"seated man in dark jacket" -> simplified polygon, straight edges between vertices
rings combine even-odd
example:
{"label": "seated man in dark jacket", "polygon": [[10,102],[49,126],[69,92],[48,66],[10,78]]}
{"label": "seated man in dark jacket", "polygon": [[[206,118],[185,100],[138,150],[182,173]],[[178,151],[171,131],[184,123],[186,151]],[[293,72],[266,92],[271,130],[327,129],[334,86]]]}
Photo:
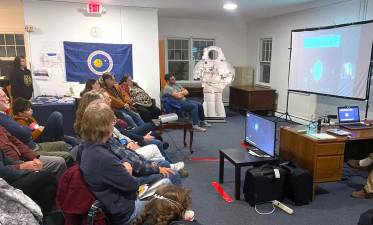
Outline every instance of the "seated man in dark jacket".
{"label": "seated man in dark jacket", "polygon": [[33,164],[37,165],[37,170],[45,170],[54,173],[58,178],[66,169],[66,165],[64,159],[60,157],[52,156],[42,156],[33,151],[26,145],[13,136],[4,128],[0,125],[0,147],[4,152],[5,155],[14,160],[23,161],[28,163],[33,161]]}
{"label": "seated man in dark jacket", "polygon": [[41,208],[44,213],[49,212],[54,204],[57,186],[57,181],[53,175],[48,172],[42,171],[38,171],[42,169],[40,165],[35,161],[26,161],[28,162],[15,161],[6,156],[0,148],[0,177],[6,181],[12,186],[21,190],[38,204]]}

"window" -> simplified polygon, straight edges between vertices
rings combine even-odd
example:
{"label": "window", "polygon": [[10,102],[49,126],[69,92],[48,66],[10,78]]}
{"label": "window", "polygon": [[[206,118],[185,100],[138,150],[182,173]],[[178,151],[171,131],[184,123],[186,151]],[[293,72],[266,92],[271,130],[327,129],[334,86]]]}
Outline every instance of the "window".
{"label": "window", "polygon": [[10,57],[21,56],[25,56],[25,55],[24,34],[0,34],[0,57]]}
{"label": "window", "polygon": [[260,52],[259,67],[260,65],[259,72],[259,80],[257,80],[261,83],[269,84],[270,82],[270,70],[271,64],[272,44],[272,39],[268,38],[264,39],[261,39],[260,42]]}
{"label": "window", "polygon": [[189,78],[189,40],[187,39],[168,39],[167,43],[168,51],[168,69],[169,73],[171,73],[175,74],[176,79],[179,80],[188,80]]}
{"label": "window", "polygon": [[[193,76],[192,72],[195,65],[198,61],[202,59],[203,52],[203,48],[215,45],[215,40],[209,39],[199,39],[167,38],[167,52],[168,56],[167,57],[168,73],[172,73],[175,74],[176,80],[189,81],[193,80]],[[192,45],[189,44],[192,43]]]}
{"label": "window", "polygon": [[192,49],[194,65],[193,66],[199,61],[202,59],[203,53],[204,48],[215,45],[214,44],[214,40],[209,40],[197,39],[193,39],[193,45]]}

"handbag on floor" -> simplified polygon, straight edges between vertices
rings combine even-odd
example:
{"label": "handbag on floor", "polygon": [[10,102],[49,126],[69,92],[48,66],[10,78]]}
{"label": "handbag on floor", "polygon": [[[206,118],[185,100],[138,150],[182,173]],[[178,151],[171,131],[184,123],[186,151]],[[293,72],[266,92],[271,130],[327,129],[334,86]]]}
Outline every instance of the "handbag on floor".
{"label": "handbag on floor", "polygon": [[283,188],[285,180],[285,171],[282,167],[266,164],[259,167],[250,168],[246,171],[244,184],[243,191],[245,199],[252,207],[256,204],[274,200],[281,200],[283,195]]}
{"label": "handbag on floor", "polygon": [[287,171],[286,179],[284,189],[284,195],[288,198],[293,201],[294,204],[298,206],[308,204],[312,201],[313,183],[313,179],[310,173],[306,170],[291,162],[286,163],[280,165]]}

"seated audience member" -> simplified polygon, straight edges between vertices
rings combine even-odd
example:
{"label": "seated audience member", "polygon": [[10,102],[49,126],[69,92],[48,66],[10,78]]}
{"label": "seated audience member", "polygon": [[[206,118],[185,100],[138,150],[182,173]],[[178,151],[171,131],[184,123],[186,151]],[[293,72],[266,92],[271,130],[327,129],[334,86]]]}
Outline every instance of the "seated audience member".
{"label": "seated audience member", "polygon": [[90,104],[85,111],[81,123],[79,134],[83,141],[79,149],[80,156],[78,161],[84,178],[87,183],[89,188],[95,196],[104,206],[104,210],[112,225],[118,225],[129,224],[134,217],[142,210],[144,202],[137,200],[137,193],[139,186],[138,179],[132,176],[132,166],[127,162],[123,162],[112,152],[112,148],[108,141],[112,135],[115,118],[113,111],[106,104]]}
{"label": "seated audience member", "polygon": [[57,185],[57,181],[55,177],[50,173],[42,170],[42,162],[35,158],[31,161],[22,162],[20,161],[15,161],[5,155],[3,151],[0,148],[0,177],[4,179],[8,183],[14,187],[21,190],[39,205],[43,213],[46,213],[50,211],[54,205],[56,193]]}
{"label": "seated audience member", "polygon": [[122,134],[117,130],[114,127],[113,135],[118,141],[119,139],[119,143],[123,145],[122,142],[124,138],[125,140],[125,145],[124,145],[127,149],[131,150],[144,157],[144,159],[148,160],[149,161],[156,162],[167,161],[171,169],[178,171],[179,171],[184,168],[184,162],[179,162],[172,164],[169,163],[172,162],[168,160],[164,157],[159,149],[156,145],[152,144],[147,145],[142,147],[138,145],[138,143],[134,141]]}
{"label": "seated audience member", "polygon": [[[155,126],[149,123],[144,124],[139,126],[134,129],[128,130],[120,129],[120,133],[121,133],[130,139],[132,139],[140,143],[141,146],[145,146],[151,144],[155,144],[158,148],[167,161],[171,162],[165,152],[164,153],[163,144],[160,140],[156,140],[154,136],[152,136],[150,132]],[[93,91],[85,93],[80,101],[78,108],[76,112],[76,121],[74,125],[74,128],[77,133],[79,132],[81,119],[85,109],[88,105],[91,102],[98,99],[103,99],[110,107],[111,100],[109,96],[106,91],[102,92],[96,92]],[[116,127],[115,126],[115,131],[118,131]]]}
{"label": "seated audience member", "polygon": [[190,221],[194,220],[194,212],[190,210],[191,204],[191,199],[190,195],[188,191],[181,187],[176,186],[172,185],[163,185],[157,189],[151,200],[146,204],[143,211],[133,221],[132,225],[167,225],[174,221],[181,220],[185,220]]}
{"label": "seated audience member", "polygon": [[[184,162],[179,162],[174,164],[170,164],[161,153],[157,146],[152,144],[141,147],[127,137],[123,135],[114,127],[113,130],[113,136],[118,136],[120,140],[125,138],[126,142],[122,148],[120,143],[112,138],[108,139],[113,149],[113,152],[117,152],[121,159],[125,159],[131,162],[133,167],[134,175],[138,177],[144,176],[148,176],[154,174],[162,174],[167,177],[173,172],[166,168],[160,166],[170,167],[173,171],[180,171],[184,166]],[[109,104],[100,98],[93,100],[95,95],[94,93],[88,92],[83,97],[78,107],[76,120],[75,125],[77,132],[81,131],[82,123],[82,117],[80,112],[84,112],[88,106],[88,104],[103,104],[110,108]],[[172,175],[171,179],[175,184],[179,184],[180,182],[178,175]],[[185,177],[185,170],[183,174]]]}
{"label": "seated audience member", "polygon": [[367,179],[367,180],[366,184],[362,190],[353,192],[351,195],[354,198],[360,198],[365,199],[363,198],[369,199],[373,199],[373,170],[372,170],[369,175]]}
{"label": "seated audience member", "polygon": [[15,137],[10,134],[6,129],[0,126],[0,149],[2,149],[5,155],[13,160],[32,161],[34,165],[39,165],[38,170],[42,169],[54,173],[58,178],[66,169],[66,165],[64,160],[62,157],[52,156],[46,156],[40,155],[33,151],[27,146]]}
{"label": "seated audience member", "polygon": [[186,96],[189,95],[189,92],[179,84],[176,83],[176,79],[174,75],[166,74],[165,77],[167,84],[164,88],[163,92],[163,96],[172,98],[177,101],[180,105],[180,110],[183,111],[189,112],[192,118],[193,126],[194,130],[203,132],[207,130],[206,129],[200,126],[208,127],[206,126],[211,126],[210,124],[205,121],[204,110],[202,104],[198,102],[191,100],[187,99]]}
{"label": "seated audience member", "polygon": [[84,90],[80,93],[81,98],[85,93],[86,93],[93,90],[97,91],[101,89],[101,87],[98,81],[99,80],[92,79],[88,79],[86,82]]}
{"label": "seated audience member", "polygon": [[[68,162],[72,162],[73,160],[72,156],[67,152],[65,152],[69,150],[68,145],[64,142],[51,142],[41,143],[37,145],[32,139],[32,135],[31,131],[28,127],[24,126],[20,126],[13,118],[4,113],[9,110],[10,106],[9,102],[9,98],[5,95],[4,91],[0,88],[0,125],[2,129],[0,129],[3,136],[9,135],[14,138],[28,146],[28,148],[38,152],[38,154],[43,155],[43,160],[45,164],[48,164],[48,167],[52,167],[56,169],[58,174],[62,173],[61,169],[66,169],[66,165],[63,158]],[[4,144],[6,142],[0,142]],[[13,150],[17,151],[16,149]]]}
{"label": "seated audience member", "polygon": [[151,122],[153,118],[154,119],[157,119],[161,113],[161,111],[155,104],[152,99],[143,89],[139,87],[137,83],[133,82],[131,76],[128,75],[123,77],[119,84],[123,95],[124,97],[129,99],[129,104],[137,109],[142,118],[145,122]]}
{"label": "seated audience member", "polygon": [[111,107],[114,111],[116,115],[120,118],[125,120],[129,126],[134,127],[140,126],[140,125],[144,124],[144,122],[141,117],[137,112],[133,111],[128,103],[122,94],[119,87],[115,82],[115,78],[110,74],[105,72],[102,76],[103,85],[105,90],[106,90],[109,95],[111,99]]}
{"label": "seated audience member", "polygon": [[[372,170],[369,175],[367,179],[367,183],[366,184],[362,190],[353,192],[351,195],[352,197],[357,198],[361,198],[372,199],[373,197],[373,170]],[[373,153],[371,153],[368,157],[361,160],[348,160],[347,163],[351,168],[358,169],[370,169],[373,163]]]}
{"label": "seated audience member", "polygon": [[45,142],[64,141],[69,144],[74,146],[80,143],[76,138],[70,136],[64,135],[63,122],[63,115],[59,112],[56,111],[51,114],[48,119],[45,127],[38,124],[36,120],[32,115],[33,111],[31,107],[32,105],[30,101],[23,98],[18,98],[14,100],[12,105],[13,115],[14,120],[16,120],[20,125],[24,126],[28,126],[32,131],[32,138],[36,143]]}

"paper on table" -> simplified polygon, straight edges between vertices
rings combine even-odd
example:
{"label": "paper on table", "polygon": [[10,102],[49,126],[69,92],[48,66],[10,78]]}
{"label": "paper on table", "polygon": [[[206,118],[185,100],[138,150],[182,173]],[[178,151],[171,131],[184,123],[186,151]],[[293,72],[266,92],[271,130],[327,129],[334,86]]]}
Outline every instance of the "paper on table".
{"label": "paper on table", "polygon": [[320,140],[327,139],[335,139],[337,138],[333,136],[325,133],[315,133],[313,134],[309,134],[309,135],[318,139],[322,139]]}

